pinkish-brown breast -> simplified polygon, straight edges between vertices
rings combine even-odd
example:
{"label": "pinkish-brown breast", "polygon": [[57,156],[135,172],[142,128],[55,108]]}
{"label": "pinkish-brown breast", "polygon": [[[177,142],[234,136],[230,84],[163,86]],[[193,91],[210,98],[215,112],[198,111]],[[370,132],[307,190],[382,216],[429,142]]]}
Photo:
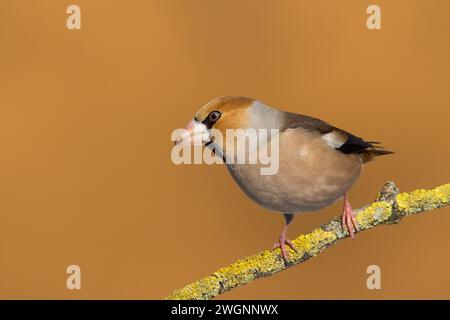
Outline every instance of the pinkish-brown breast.
{"label": "pinkish-brown breast", "polygon": [[361,167],[361,160],[359,156],[354,154],[346,155],[330,147],[320,135],[306,130],[297,128],[298,129],[289,129],[281,133],[279,142],[280,146],[279,171],[274,175],[260,175],[261,164],[254,164],[228,165],[230,173],[245,193],[252,199],[268,209],[282,213],[295,213],[319,210],[331,204],[345,194],[352,186],[360,175]]}

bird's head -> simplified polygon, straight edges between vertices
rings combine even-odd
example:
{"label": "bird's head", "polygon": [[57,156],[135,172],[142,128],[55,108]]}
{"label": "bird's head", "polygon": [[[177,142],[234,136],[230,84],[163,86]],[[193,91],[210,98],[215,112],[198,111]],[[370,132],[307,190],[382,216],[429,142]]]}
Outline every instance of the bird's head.
{"label": "bird's head", "polygon": [[212,100],[200,109],[186,127],[187,130],[177,139],[175,143],[192,144],[199,142],[206,145],[212,142],[213,138],[210,133],[211,129],[217,130],[225,138],[227,128],[228,129],[244,129],[249,127],[249,114],[248,110],[254,101],[253,99],[245,97],[223,97]]}

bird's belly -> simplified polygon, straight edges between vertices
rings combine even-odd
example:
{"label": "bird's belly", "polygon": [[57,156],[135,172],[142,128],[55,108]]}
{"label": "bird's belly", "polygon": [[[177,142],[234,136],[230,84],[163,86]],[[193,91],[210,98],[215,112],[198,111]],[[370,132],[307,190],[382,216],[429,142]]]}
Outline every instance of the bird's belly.
{"label": "bird's belly", "polygon": [[294,156],[281,152],[278,172],[273,175],[261,175],[259,164],[250,164],[228,165],[230,173],[241,188],[249,197],[262,206],[270,210],[282,213],[298,213],[319,210],[330,205],[345,194],[352,186],[359,176],[362,164],[358,155],[345,155],[332,150],[331,154],[321,154],[316,160],[314,154],[309,154],[308,157]]}

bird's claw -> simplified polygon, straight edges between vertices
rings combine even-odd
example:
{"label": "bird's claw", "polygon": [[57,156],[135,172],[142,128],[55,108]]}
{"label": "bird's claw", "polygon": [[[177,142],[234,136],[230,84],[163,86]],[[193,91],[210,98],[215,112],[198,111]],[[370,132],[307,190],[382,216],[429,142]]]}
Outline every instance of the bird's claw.
{"label": "bird's claw", "polygon": [[346,228],[347,229],[352,240],[355,236],[355,233],[359,231],[359,229],[355,216],[354,212],[350,204],[345,204],[341,222],[344,233]]}
{"label": "bird's claw", "polygon": [[272,250],[279,248],[281,249],[281,254],[285,262],[287,263],[289,259],[286,247],[286,245],[290,247],[291,249],[297,253],[298,253],[298,250],[291,240],[286,238],[285,236],[281,236],[279,242],[275,243],[272,248]]}

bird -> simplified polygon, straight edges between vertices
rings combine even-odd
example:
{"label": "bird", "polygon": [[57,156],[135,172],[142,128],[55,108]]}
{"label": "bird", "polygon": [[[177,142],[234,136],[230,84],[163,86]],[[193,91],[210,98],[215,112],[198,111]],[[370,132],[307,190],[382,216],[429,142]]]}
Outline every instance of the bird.
{"label": "bird", "polygon": [[[362,166],[379,156],[388,155],[394,152],[385,149],[376,141],[366,141],[359,137],[317,118],[305,115],[280,110],[253,98],[237,96],[227,96],[213,99],[200,109],[186,127],[186,131],[176,139],[175,144],[193,144],[195,135],[202,134],[201,144],[205,145],[223,158],[230,174],[236,183],[248,197],[264,208],[284,216],[284,225],[280,235],[272,250],[279,248],[283,259],[288,264],[288,247],[298,253],[297,248],[287,236],[288,228],[297,214],[317,211],[329,206],[339,199],[343,199],[343,205],[341,221],[343,231],[347,231],[353,240],[358,228],[354,212],[348,197],[348,192],[357,180],[361,173]],[[231,148],[228,143],[214,139],[204,134],[216,130],[224,135],[231,129],[277,130],[279,165],[277,173],[270,175],[260,175],[261,163],[249,164],[235,162],[229,155]],[[251,150],[246,153],[257,152]]]}

